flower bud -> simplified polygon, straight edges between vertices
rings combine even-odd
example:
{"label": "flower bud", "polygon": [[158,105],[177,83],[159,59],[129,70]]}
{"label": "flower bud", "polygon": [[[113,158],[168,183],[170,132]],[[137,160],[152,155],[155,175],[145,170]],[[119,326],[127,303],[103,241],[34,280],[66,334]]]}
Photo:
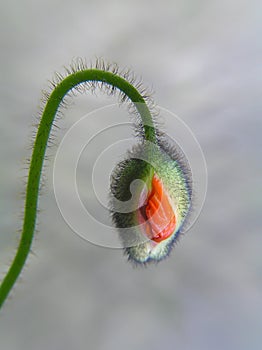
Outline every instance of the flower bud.
{"label": "flower bud", "polygon": [[118,229],[122,243],[128,258],[136,263],[147,263],[151,261],[159,261],[167,256],[177,239],[191,207],[191,177],[189,168],[181,155],[175,146],[171,146],[159,138],[156,144],[146,141],[134,147],[132,151],[128,153],[127,159],[119,163],[116,167],[112,175],[111,182],[111,189],[112,197],[111,201],[112,215],[113,222]]}

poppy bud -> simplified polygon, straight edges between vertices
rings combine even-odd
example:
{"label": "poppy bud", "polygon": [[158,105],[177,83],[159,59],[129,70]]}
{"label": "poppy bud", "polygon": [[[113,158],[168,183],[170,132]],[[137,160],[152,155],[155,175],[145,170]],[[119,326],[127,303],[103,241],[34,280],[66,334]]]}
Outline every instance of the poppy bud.
{"label": "poppy bud", "polygon": [[127,159],[119,163],[113,172],[111,180],[111,188],[112,198],[111,202],[112,212],[112,219],[119,232],[121,240],[128,258],[136,263],[147,263],[151,261],[159,261],[167,256],[178,237],[182,227],[189,212],[191,204],[191,178],[190,171],[185,161],[175,146],[172,146],[158,137],[157,142],[153,143],[145,141],[135,147],[128,154]]}

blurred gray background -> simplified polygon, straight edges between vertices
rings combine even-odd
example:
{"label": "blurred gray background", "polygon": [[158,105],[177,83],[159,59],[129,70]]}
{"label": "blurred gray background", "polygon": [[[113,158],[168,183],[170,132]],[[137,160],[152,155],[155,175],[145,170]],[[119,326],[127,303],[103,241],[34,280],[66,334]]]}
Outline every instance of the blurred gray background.
{"label": "blurred gray background", "polygon": [[[85,242],[75,235],[63,220],[56,204],[52,184],[53,159],[47,163],[45,187],[40,202],[39,231],[33,245],[35,255],[31,255],[22,276],[0,314],[0,348],[8,350],[55,349],[124,349],[242,350],[246,349],[259,350],[262,346],[262,312],[261,159],[261,67],[262,49],[261,2],[236,0],[206,1],[196,0],[176,1],[68,1],[48,0],[39,2],[11,0],[0,3],[1,46],[0,65],[1,110],[0,147],[1,166],[0,179],[0,269],[2,277],[13,257],[18,240],[23,202],[20,194],[23,189],[24,159],[30,155],[31,126],[37,113],[42,90],[55,71],[59,71],[76,56],[93,59],[96,55],[132,68],[138,76],[142,75],[145,85],[152,86],[156,103],[178,114],[191,128],[201,145],[207,161],[209,184],[205,205],[198,221],[184,237],[168,259],[155,266],[133,269],[119,250],[104,248]],[[75,99],[73,106],[66,111],[57,138],[57,144],[68,127],[86,113],[98,107],[115,101],[97,92],[97,97],[89,94]],[[128,114],[123,107],[123,120],[128,121]],[[55,154],[55,148],[49,152]]]}

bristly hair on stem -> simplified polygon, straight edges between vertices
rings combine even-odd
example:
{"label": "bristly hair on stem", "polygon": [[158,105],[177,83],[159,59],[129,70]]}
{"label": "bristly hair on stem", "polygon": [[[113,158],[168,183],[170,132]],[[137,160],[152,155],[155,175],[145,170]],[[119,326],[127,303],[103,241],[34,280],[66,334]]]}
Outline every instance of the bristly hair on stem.
{"label": "bristly hair on stem", "polygon": [[42,101],[41,118],[37,128],[30,164],[26,192],[24,211],[24,219],[20,242],[13,261],[5,277],[1,282],[0,289],[0,307],[2,306],[20,274],[25,264],[27,258],[30,251],[35,230],[40,182],[46,150],[47,146],[52,142],[52,137],[51,130],[52,126],[58,127],[53,121],[61,117],[61,109],[67,106],[67,96],[74,96],[76,92],[82,93],[88,91],[93,91],[98,88],[104,91],[110,95],[119,92],[119,96],[120,102],[129,101],[132,110],[138,117],[140,121],[140,130],[143,138],[151,142],[156,142],[156,134],[153,119],[154,114],[152,101],[146,89],[144,89],[141,80],[137,80],[131,71],[127,69],[121,69],[114,63],[107,63],[102,59],[98,59],[89,67],[83,59],[77,58],[72,63],[69,68],[65,68],[65,74],[55,73],[53,80],[50,81],[51,92],[44,91]]}

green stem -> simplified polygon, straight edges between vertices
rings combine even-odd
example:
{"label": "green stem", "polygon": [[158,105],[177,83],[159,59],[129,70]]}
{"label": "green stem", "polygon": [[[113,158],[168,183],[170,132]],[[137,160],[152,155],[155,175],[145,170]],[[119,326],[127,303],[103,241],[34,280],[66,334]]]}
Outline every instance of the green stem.
{"label": "green stem", "polygon": [[59,106],[63,99],[70,90],[82,83],[90,81],[101,82],[108,84],[117,88],[125,94],[134,103],[137,110],[141,117],[144,128],[145,139],[151,142],[156,142],[155,130],[150,112],[146,104],[144,99],[134,86],[130,84],[127,80],[113,73],[97,69],[82,70],[73,73],[68,76],[57,85],[51,94],[45,107],[39,126],[33,150],[29,172],[25,203],[25,208],[23,228],[19,245],[14,259],[7,273],[0,286],[0,308],[1,308],[22,270],[28,256],[34,235],[37,212],[37,208],[39,192],[39,186],[46,148],[51,128]]}

